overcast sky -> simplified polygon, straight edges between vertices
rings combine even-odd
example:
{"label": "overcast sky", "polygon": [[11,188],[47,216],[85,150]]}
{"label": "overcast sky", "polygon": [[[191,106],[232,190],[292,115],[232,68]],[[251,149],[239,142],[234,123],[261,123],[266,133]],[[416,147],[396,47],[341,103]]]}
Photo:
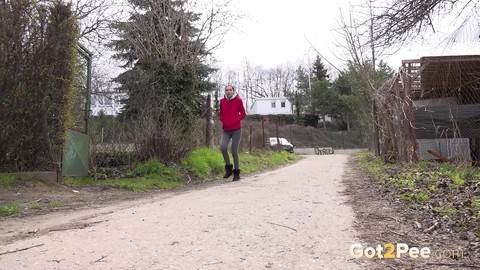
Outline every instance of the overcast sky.
{"label": "overcast sky", "polygon": [[[222,67],[240,67],[242,62],[247,60],[254,65],[262,65],[267,68],[287,63],[295,63],[300,60],[306,63],[309,57],[312,62],[315,56],[315,52],[309,42],[330,61],[341,66],[341,62],[338,58],[339,52],[337,47],[338,41],[334,29],[339,27],[340,8],[346,13],[352,4],[364,3],[362,0],[338,0],[334,1],[306,0],[287,1],[269,0],[235,0],[236,10],[244,15],[244,19],[237,22],[238,28],[230,32],[216,54]],[[479,42],[465,46],[458,46],[446,48],[438,45],[442,35],[449,31],[438,31],[435,41],[426,41],[425,45],[417,44],[413,48],[406,48],[385,60],[394,68],[400,67],[402,59],[414,59],[425,56],[456,54],[480,54]]]}

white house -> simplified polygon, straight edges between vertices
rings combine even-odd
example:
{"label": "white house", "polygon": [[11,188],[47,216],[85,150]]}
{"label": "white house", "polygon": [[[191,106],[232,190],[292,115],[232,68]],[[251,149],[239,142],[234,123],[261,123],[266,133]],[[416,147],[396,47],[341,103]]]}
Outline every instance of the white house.
{"label": "white house", "polygon": [[255,114],[262,115],[273,115],[284,114],[289,115],[293,114],[293,108],[291,102],[285,97],[268,97],[266,98],[256,98],[250,108],[248,108],[247,113],[251,115]]}
{"label": "white house", "polygon": [[91,115],[99,115],[101,110],[106,115],[116,115],[120,112],[123,107],[122,100],[128,97],[123,93],[107,93],[99,95],[92,94],[91,99],[91,103],[90,107],[91,111]]}

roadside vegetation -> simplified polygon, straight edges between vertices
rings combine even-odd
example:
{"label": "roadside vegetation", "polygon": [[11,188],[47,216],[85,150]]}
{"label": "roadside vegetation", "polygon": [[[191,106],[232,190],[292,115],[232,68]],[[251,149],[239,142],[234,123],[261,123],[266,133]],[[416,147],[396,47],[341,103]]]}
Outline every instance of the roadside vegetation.
{"label": "roadside vegetation", "polygon": [[[220,151],[204,147],[193,150],[183,161],[166,165],[156,158],[151,159],[145,162],[137,162],[130,166],[106,167],[95,167],[87,177],[64,177],[63,185],[73,189],[94,187],[109,188],[137,192],[143,192],[167,189],[171,189],[203,182],[223,180],[224,168],[224,162]],[[283,151],[279,152],[254,150],[250,153],[240,153],[241,167],[242,176],[248,174],[274,168],[291,163],[301,158],[300,156]],[[18,179],[13,176],[0,174],[0,187],[7,188],[13,188],[19,185],[41,185],[34,179]],[[19,204],[0,202],[0,216],[11,216],[21,214],[23,209]],[[28,208],[39,211],[48,208],[52,209],[64,207],[64,202],[54,200],[43,206],[37,202],[30,202]]]}
{"label": "roadside vegetation", "polygon": [[475,238],[480,238],[480,169],[469,166],[458,166],[448,163],[429,162],[407,163],[401,164],[385,163],[379,158],[367,152],[362,152],[359,156],[358,165],[363,171],[367,172],[369,176],[387,192],[391,192],[394,198],[403,202],[410,208],[422,213],[422,217],[432,220],[432,226],[427,230],[451,230],[455,232],[464,232],[473,234]]}
{"label": "roadside vegetation", "polygon": [[[183,161],[178,164],[173,163],[168,165],[162,163],[159,159],[153,158],[144,163],[135,163],[131,167],[123,168],[123,172],[116,171],[113,175],[110,170],[103,168],[98,168],[90,175],[84,178],[72,177],[65,178],[67,183],[73,186],[95,186],[110,187],[140,192],[153,189],[168,189],[182,186],[193,181],[194,182],[219,180],[224,173],[224,162],[220,151],[204,147],[193,150]],[[299,156],[284,151],[280,152],[266,151],[254,151],[251,153],[240,153],[241,167],[242,174],[255,172],[283,165],[299,159]]]}
{"label": "roadside vegetation", "polygon": [[0,216],[8,216],[17,214],[21,213],[21,208],[18,204],[14,203],[10,204],[4,205],[0,205]]}

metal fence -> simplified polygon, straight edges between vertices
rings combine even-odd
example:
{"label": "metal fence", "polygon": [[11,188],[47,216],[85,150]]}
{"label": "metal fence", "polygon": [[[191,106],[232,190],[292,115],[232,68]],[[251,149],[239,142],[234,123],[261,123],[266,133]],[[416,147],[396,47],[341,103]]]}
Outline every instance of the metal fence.
{"label": "metal fence", "polygon": [[[273,137],[281,137],[286,139],[297,148],[330,147],[336,149],[353,149],[366,148],[366,135],[364,131],[359,128],[349,131],[340,131],[324,130],[320,128],[307,127],[300,125],[292,125],[275,122],[268,122],[243,120],[242,127],[241,151],[250,151],[253,149],[264,149],[268,148],[268,138]],[[210,146],[218,148],[222,132],[220,123],[214,122]]]}
{"label": "metal fence", "polygon": [[376,91],[374,96],[378,106],[378,122],[380,155],[386,160],[413,161],[424,159],[434,159],[446,161],[465,162],[472,161],[477,164],[480,156],[480,90],[480,56],[446,56],[442,57],[424,57],[420,59],[404,61],[401,68],[390,81]]}

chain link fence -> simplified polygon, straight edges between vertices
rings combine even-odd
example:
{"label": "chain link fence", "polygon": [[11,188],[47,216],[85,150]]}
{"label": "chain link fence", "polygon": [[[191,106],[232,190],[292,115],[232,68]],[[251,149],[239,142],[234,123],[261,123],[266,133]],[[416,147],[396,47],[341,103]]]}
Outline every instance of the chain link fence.
{"label": "chain link fence", "polygon": [[386,160],[410,161],[425,160],[435,160],[450,161],[458,163],[473,162],[478,164],[480,153],[480,56],[445,56],[443,57],[424,57],[417,60],[404,60],[400,69],[389,81],[376,91],[374,98],[378,105],[377,118],[377,125],[379,132],[380,155]]}

